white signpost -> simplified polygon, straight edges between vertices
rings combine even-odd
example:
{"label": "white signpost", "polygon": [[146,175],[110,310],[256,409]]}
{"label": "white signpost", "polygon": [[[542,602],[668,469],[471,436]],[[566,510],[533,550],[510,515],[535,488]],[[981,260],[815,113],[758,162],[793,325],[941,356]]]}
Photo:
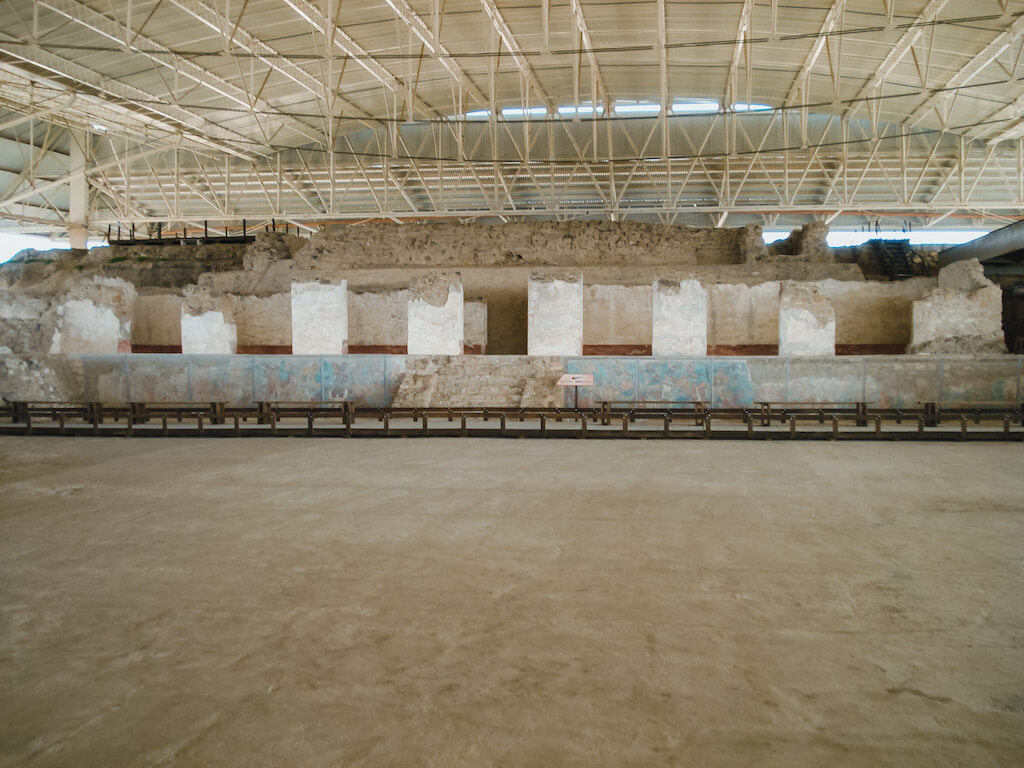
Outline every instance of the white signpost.
{"label": "white signpost", "polygon": [[563,374],[557,382],[557,386],[568,387],[572,387],[574,392],[574,408],[578,409],[578,397],[579,387],[588,386],[593,386],[594,382],[594,374]]}

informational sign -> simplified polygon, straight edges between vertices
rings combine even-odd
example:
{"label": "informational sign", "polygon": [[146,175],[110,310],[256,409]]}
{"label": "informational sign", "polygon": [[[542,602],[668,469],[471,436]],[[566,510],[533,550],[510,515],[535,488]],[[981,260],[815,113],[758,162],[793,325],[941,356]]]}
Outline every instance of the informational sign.
{"label": "informational sign", "polygon": [[573,387],[588,386],[593,386],[594,382],[594,374],[563,374],[556,384],[559,386]]}

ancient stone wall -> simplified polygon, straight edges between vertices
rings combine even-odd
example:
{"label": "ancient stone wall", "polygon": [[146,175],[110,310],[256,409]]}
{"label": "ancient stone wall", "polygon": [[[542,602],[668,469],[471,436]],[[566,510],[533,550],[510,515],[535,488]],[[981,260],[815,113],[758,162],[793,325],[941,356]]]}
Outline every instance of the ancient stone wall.
{"label": "ancient stone wall", "polygon": [[319,267],[352,268],[411,266],[439,269],[468,266],[540,266],[569,267],[632,264],[637,265],[694,265],[743,264],[759,259],[764,249],[760,227],[728,228],[694,228],[630,222],[576,221],[568,222],[532,222],[487,226],[449,222],[396,226],[386,223],[335,226],[316,234],[294,257],[300,268],[316,263]]}
{"label": "ancient stone wall", "polygon": [[937,288],[913,304],[913,337],[910,351],[914,353],[933,354],[992,354],[1006,351],[1002,321],[1003,298],[1001,288],[984,277],[982,265],[976,259],[953,263],[939,271]]}

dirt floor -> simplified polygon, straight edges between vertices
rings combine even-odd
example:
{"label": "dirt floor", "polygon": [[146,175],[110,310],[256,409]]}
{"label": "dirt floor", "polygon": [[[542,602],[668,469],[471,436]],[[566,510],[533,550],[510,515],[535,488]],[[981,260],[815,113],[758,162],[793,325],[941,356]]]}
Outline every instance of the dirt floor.
{"label": "dirt floor", "polygon": [[539,766],[1019,766],[1024,762],[1024,445],[779,444],[458,440],[194,440],[3,438],[0,442],[0,766]]}

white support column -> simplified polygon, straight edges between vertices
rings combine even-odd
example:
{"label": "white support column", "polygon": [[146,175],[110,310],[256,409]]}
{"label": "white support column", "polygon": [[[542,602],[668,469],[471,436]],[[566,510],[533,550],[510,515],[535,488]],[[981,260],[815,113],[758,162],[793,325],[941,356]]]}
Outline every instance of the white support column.
{"label": "white support column", "polygon": [[182,354],[235,354],[237,347],[237,331],[234,322],[221,311],[206,311],[199,314],[192,314],[183,307],[181,321]]}
{"label": "white support column", "polygon": [[68,231],[71,249],[86,249],[88,229],[88,184],[85,172],[86,163],[88,159],[86,149],[89,141],[88,134],[83,131],[72,131],[71,136],[69,158],[69,198]]}
{"label": "white support column", "polygon": [[313,282],[307,283],[292,283],[291,291],[292,352],[297,355],[346,354],[348,350],[348,320],[347,281],[343,280],[337,285]]}
{"label": "white support column", "polygon": [[835,311],[830,301],[814,286],[786,281],[781,290],[779,314],[779,356],[835,356],[836,326]]}
{"label": "white support column", "polygon": [[459,273],[442,273],[417,278],[410,286],[408,305],[408,355],[462,355],[464,351],[465,318],[463,285]]}
{"label": "white support column", "polygon": [[583,282],[581,273],[534,273],[529,277],[528,296],[528,355],[581,356],[583,352]]}
{"label": "white support column", "polygon": [[652,355],[658,357],[687,356],[707,356],[708,304],[708,294],[698,280],[681,281],[655,280],[653,284],[653,312]]}

